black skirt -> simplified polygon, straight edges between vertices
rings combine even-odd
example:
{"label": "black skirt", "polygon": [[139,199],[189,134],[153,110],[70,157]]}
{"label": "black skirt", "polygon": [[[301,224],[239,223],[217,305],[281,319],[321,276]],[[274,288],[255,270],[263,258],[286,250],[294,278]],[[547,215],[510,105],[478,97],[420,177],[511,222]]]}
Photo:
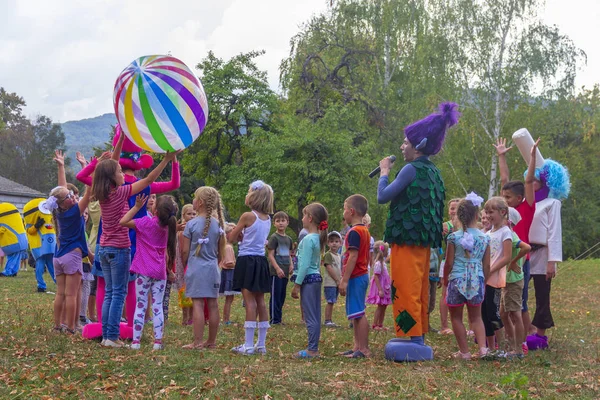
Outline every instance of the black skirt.
{"label": "black skirt", "polygon": [[270,274],[267,260],[265,256],[239,256],[236,261],[233,279],[233,291],[239,291],[245,289],[251,292],[266,293],[270,293]]}

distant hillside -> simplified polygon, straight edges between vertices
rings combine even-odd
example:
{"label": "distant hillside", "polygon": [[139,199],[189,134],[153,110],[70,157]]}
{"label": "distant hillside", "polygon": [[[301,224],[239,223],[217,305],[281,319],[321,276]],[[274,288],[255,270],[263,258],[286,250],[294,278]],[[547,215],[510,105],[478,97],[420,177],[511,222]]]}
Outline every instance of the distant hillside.
{"label": "distant hillside", "polygon": [[108,113],[97,117],[75,121],[69,121],[61,124],[62,129],[65,134],[67,150],[67,156],[72,159],[72,165],[76,171],[80,169],[75,159],[75,155],[76,151],[80,151],[88,158],[93,155],[93,147],[103,147],[105,143],[109,140],[109,136],[111,131],[111,127],[117,123],[114,113]]}

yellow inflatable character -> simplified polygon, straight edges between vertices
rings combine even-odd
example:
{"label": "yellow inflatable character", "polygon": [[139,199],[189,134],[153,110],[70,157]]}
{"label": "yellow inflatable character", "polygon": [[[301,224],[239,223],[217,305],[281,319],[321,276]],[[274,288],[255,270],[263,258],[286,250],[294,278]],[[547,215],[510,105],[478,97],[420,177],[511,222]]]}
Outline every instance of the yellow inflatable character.
{"label": "yellow inflatable character", "polygon": [[45,207],[45,203],[46,199],[38,198],[30,201],[23,207],[23,216],[29,244],[29,247],[36,262],[36,276],[38,288],[38,292],[46,292],[46,284],[43,275],[46,268],[55,282],[55,278],[53,264],[53,258],[56,246],[56,234],[51,211]]}
{"label": "yellow inflatable character", "polygon": [[4,272],[0,273],[0,276],[16,276],[19,269],[22,252],[27,250],[27,239],[22,219],[18,209],[13,205],[9,203],[0,203],[0,247],[7,257],[7,261]]}

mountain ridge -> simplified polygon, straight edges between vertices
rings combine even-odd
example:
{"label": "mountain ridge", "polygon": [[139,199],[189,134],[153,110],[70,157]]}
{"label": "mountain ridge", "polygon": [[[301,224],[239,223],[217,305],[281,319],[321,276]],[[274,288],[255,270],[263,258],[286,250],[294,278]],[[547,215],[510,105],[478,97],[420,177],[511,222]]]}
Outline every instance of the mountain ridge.
{"label": "mountain ridge", "polygon": [[76,168],[75,152],[79,151],[88,159],[93,156],[95,147],[104,147],[105,143],[109,141],[112,128],[117,122],[114,113],[107,113],[95,117],[78,120],[68,121],[60,124],[65,136],[66,156],[72,159],[72,166]]}

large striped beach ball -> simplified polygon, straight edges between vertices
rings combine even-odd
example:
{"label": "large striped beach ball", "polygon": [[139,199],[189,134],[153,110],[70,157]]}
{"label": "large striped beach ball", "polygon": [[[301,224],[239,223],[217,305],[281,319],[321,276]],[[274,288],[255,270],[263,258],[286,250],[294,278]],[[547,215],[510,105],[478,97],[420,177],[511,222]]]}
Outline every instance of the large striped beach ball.
{"label": "large striped beach ball", "polygon": [[135,60],[121,72],[115,83],[113,97],[115,112],[121,128],[129,139],[140,147],[148,151],[161,153],[184,149],[200,136],[207,122],[208,114],[208,104],[202,84],[189,68],[177,58],[167,55],[152,55],[141,57]]}

